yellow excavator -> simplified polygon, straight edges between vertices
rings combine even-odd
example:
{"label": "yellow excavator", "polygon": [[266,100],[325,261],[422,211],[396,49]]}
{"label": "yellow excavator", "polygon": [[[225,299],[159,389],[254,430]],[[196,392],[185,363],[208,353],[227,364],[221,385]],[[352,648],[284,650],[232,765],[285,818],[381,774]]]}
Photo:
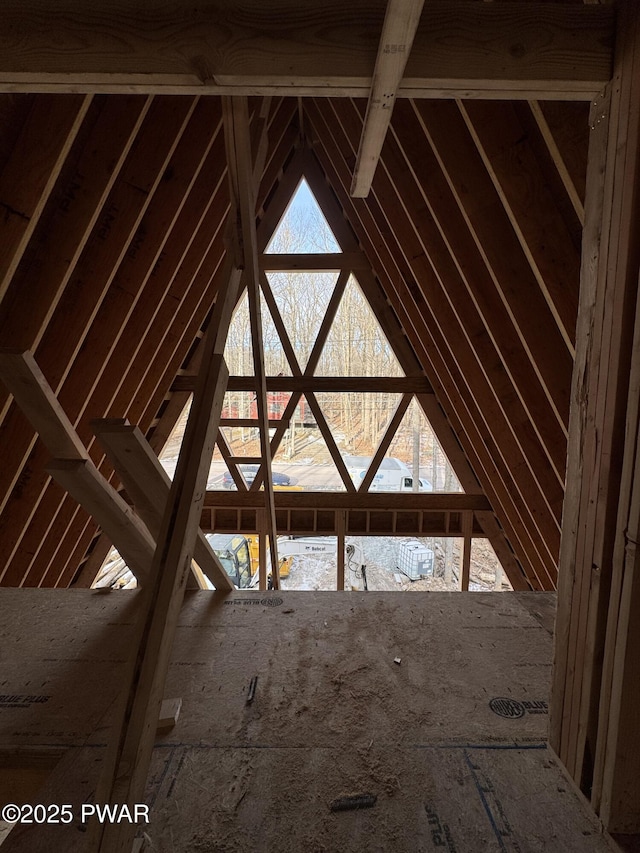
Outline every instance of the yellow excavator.
{"label": "yellow excavator", "polygon": [[[245,536],[241,534],[207,534],[206,538],[229,576],[238,589],[247,588],[254,585],[257,578],[259,566],[259,541],[257,536]],[[289,574],[294,555],[280,557],[279,573],[281,578],[286,578]]]}
{"label": "yellow excavator", "polygon": [[[246,536],[242,534],[207,534],[206,538],[233,582],[238,589],[251,587],[257,585],[259,566],[259,541],[257,536]],[[317,556],[323,554],[336,553],[338,539],[334,536],[278,537],[279,572],[280,578],[286,579],[289,575],[294,556]],[[346,556],[348,564],[362,580],[363,588],[367,590],[366,567],[363,563],[361,550],[359,546],[351,544],[346,546]]]}

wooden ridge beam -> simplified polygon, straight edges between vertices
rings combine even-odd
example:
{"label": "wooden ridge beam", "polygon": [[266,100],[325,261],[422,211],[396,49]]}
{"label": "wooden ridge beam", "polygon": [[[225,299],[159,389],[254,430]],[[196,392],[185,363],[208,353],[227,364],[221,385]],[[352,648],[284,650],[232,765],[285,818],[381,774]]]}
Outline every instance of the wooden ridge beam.
{"label": "wooden ridge beam", "polygon": [[[222,0],[214,0],[203,7],[171,0],[153,8],[120,3],[106,9],[93,0],[5,0],[0,38],[0,91],[86,91],[237,95],[334,95],[368,97],[386,4],[380,1],[355,0],[347,7],[339,0],[309,0],[305,4],[284,0],[271,3],[268,17],[258,2],[235,8]],[[608,7],[541,3],[501,4],[434,0],[426,4],[398,95],[413,97],[465,97],[588,100],[611,78],[613,13]],[[27,42],[18,35],[28,31]]]}
{"label": "wooden ridge beam", "polygon": [[397,93],[402,81],[422,12],[424,0],[388,0],[373,74],[372,83],[359,145],[351,188],[351,196],[362,198],[368,196],[390,122]]}

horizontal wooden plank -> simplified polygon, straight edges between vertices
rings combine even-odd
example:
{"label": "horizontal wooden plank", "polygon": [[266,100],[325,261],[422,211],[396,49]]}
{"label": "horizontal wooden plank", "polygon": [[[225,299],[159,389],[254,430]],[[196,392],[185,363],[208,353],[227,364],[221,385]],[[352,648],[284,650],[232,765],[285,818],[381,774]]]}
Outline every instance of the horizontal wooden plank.
{"label": "horizontal wooden plank", "polygon": [[261,254],[259,259],[260,267],[263,271],[319,271],[350,270],[370,268],[370,264],[362,253],[354,252],[346,252],[342,253],[335,253],[283,254],[267,253]]}
{"label": "horizontal wooden plank", "polygon": [[[247,418],[222,418],[220,421],[220,427],[235,428],[233,427],[252,428],[258,428],[258,423],[257,419]],[[269,419],[269,426],[275,428],[282,423],[282,419]]]}
{"label": "horizontal wooden plank", "polygon": [[[470,495],[459,493],[415,493],[381,492],[363,494],[342,492],[307,492],[279,490],[275,492],[276,508],[288,508],[297,510],[344,509],[364,509],[402,511],[409,510],[462,512],[466,510],[479,511],[491,510],[491,506],[485,495]],[[258,508],[263,506],[263,496],[258,492],[220,491],[207,490],[205,497],[204,507],[224,506],[234,508]]]}
{"label": "horizontal wooden plank", "polygon": [[[300,376],[292,377],[282,376],[266,377],[267,391],[330,393],[366,392],[371,393],[432,393],[431,385],[426,378],[420,376],[414,377],[330,377]],[[256,381],[253,376],[230,376],[227,391],[256,391]],[[188,375],[176,376],[172,386],[172,391],[193,391],[196,377]]]}
{"label": "horizontal wooden plank", "polygon": [[[201,5],[172,0],[159,4],[132,4],[126,0],[114,0],[107,7],[95,0],[7,0],[3,4],[3,26],[0,35],[0,89],[4,91],[81,91],[289,95],[332,95],[368,97],[386,5],[385,0],[309,0],[303,4],[290,0],[275,0],[266,8],[257,0],[238,4],[217,0]],[[538,3],[505,4],[435,1],[426,4],[398,95],[414,97],[484,97],[589,99],[611,76],[613,10],[605,6]]]}

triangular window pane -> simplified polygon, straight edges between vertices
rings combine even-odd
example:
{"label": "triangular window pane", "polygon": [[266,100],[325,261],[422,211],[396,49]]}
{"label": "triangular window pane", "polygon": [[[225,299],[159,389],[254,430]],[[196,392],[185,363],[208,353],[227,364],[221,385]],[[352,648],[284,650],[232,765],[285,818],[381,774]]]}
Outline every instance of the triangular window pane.
{"label": "triangular window pane", "polygon": [[[367,464],[375,452],[400,399],[401,395],[383,392],[342,392],[330,393],[326,392],[315,395],[336,443],[343,457],[352,456],[367,458]],[[352,473],[351,478],[356,486],[360,486],[360,468],[355,477]]]}
{"label": "triangular window pane", "polygon": [[268,245],[266,252],[272,254],[300,254],[337,253],[341,250],[306,180],[302,179]]}
{"label": "triangular window pane", "polygon": [[[290,376],[294,374],[286,354],[279,332],[268,305],[264,294],[261,289],[261,313],[262,319],[263,353],[265,372],[267,376]],[[291,336],[280,305],[278,305],[287,333]]]}
{"label": "triangular window pane", "polygon": [[[267,274],[267,279],[301,370],[305,369],[338,277],[338,272],[272,272]],[[267,341],[268,329],[272,338],[276,334],[275,325],[271,331],[267,324],[267,314],[264,312],[265,348],[265,359],[268,374],[274,375],[267,359],[269,352]],[[274,366],[275,374],[284,368]],[[269,322],[274,323],[269,314]]]}
{"label": "triangular window pane", "polygon": [[318,425],[315,415],[307,399],[302,395],[288,426],[273,461],[273,468],[290,476],[290,484],[305,491],[344,491],[345,487],[321,430]]}
{"label": "triangular window pane", "polygon": [[404,416],[391,443],[387,456],[401,461],[411,472],[408,476],[412,478],[415,458],[419,471],[421,491],[459,492],[463,490],[431,426],[415,398]]}
{"label": "triangular window pane", "polygon": [[245,291],[232,317],[224,352],[224,358],[228,368],[230,376],[254,376],[253,355],[248,298],[246,291]]}
{"label": "triangular window pane", "polygon": [[387,377],[404,375],[399,363],[366,298],[353,275],[349,279],[321,355],[320,361],[315,373],[324,376],[374,376]]}

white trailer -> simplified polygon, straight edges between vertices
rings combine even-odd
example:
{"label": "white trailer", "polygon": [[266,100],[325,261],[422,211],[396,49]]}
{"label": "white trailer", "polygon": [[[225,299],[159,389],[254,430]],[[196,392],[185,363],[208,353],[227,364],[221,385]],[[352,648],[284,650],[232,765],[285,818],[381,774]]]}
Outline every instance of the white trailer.
{"label": "white trailer", "polygon": [[[413,475],[407,464],[394,457],[384,457],[374,477],[370,487],[370,491],[399,492],[413,492]],[[372,457],[345,456],[344,461],[353,482],[358,487],[364,478],[371,462]],[[432,484],[424,478],[419,478],[419,491],[433,491]]]}

